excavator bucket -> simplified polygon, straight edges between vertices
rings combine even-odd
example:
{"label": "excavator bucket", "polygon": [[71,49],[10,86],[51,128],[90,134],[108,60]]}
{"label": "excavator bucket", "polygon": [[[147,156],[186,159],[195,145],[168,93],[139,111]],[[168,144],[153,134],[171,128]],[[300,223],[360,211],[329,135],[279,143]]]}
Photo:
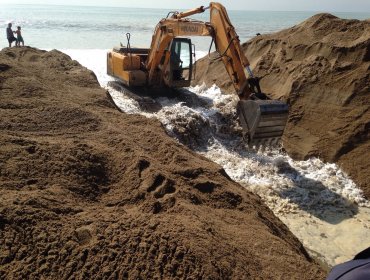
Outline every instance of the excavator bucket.
{"label": "excavator bucket", "polygon": [[282,136],[288,116],[288,105],[284,102],[276,100],[239,100],[237,107],[237,111],[240,123],[243,129],[243,133],[250,146],[257,145],[270,145],[278,142]]}

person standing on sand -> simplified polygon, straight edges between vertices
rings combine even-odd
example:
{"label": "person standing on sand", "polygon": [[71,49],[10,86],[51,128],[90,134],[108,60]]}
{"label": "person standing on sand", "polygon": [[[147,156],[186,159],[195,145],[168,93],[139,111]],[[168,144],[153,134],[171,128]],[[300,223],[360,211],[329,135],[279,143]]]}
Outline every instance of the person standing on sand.
{"label": "person standing on sand", "polygon": [[17,34],[17,40],[16,38],[17,42],[16,40],[16,46],[20,46],[20,42],[22,42],[22,46],[24,46],[24,42],[23,38],[21,34],[21,28],[20,26],[17,27],[17,31],[14,32]]}
{"label": "person standing on sand", "polygon": [[12,42],[16,41],[17,40],[14,36],[12,29],[11,30],[12,24],[10,23],[8,23],[8,28],[6,30],[7,38],[9,43],[9,47],[11,47]]}

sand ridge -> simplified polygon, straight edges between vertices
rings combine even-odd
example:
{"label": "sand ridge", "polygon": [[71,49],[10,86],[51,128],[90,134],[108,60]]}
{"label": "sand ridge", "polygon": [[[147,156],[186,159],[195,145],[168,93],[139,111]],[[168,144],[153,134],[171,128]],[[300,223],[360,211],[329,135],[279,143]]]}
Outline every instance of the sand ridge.
{"label": "sand ridge", "polygon": [[0,247],[0,278],[12,279],[67,278],[85,279],[92,278],[119,278],[138,279],[142,278],[207,279],[270,279],[274,278],[303,279],[324,279],[322,269],[312,261],[298,240],[288,229],[261,201],[259,197],[245,190],[229,178],[221,167],[194,153],[168,136],[159,122],[136,115],[128,115],[118,112],[99,85],[94,74],[57,50],[47,52],[29,48],[5,48],[0,53],[0,144],[0,243],[6,245]]}

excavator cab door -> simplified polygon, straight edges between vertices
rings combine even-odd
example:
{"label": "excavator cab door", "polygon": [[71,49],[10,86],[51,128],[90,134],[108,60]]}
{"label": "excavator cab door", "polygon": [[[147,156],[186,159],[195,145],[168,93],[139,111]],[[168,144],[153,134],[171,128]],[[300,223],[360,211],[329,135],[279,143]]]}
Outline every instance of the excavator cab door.
{"label": "excavator cab door", "polygon": [[174,38],[171,43],[170,50],[169,70],[166,83],[170,87],[186,87],[190,86],[192,74],[192,68],[193,64],[192,57],[193,59],[191,39],[186,38]]}

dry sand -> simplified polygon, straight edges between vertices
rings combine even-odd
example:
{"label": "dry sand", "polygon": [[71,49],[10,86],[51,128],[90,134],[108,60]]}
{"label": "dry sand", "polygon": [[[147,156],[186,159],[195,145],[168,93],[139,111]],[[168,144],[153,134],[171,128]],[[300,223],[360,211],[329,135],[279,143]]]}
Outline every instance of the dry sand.
{"label": "dry sand", "polygon": [[[312,17],[298,25],[277,33],[258,36],[243,45],[244,50],[251,63],[256,75],[262,77],[261,84],[264,91],[273,97],[288,100],[290,107],[289,120],[284,135],[284,147],[289,154],[297,159],[305,159],[309,157],[316,156],[326,161],[338,163],[354,180],[368,198],[370,198],[370,140],[370,30],[370,21],[348,20],[340,19],[328,14],[320,14]],[[209,61],[207,57],[197,62],[197,76],[193,84],[205,82],[208,87],[215,83],[225,91],[233,91],[232,85],[220,60]],[[217,57],[213,53],[212,58]]]}
{"label": "dry sand", "polygon": [[46,52],[29,48],[5,48],[0,54],[0,279],[7,279],[117,279],[158,279],[163,278],[186,279],[324,279],[323,270],[312,261],[299,241],[259,198],[231,180],[220,166],[194,153],[166,135],[159,122],[139,116],[118,113],[99,85],[94,74],[58,51]]}

